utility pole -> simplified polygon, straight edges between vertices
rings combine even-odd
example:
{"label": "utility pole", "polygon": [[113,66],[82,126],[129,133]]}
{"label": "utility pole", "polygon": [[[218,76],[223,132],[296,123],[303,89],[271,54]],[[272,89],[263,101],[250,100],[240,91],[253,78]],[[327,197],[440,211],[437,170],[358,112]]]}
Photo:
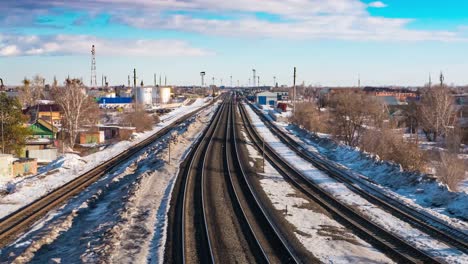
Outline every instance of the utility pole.
{"label": "utility pole", "polygon": [[293,109],[293,114],[295,114],[296,106],[296,67],[294,67],[293,89],[294,96]]}
{"label": "utility pole", "polygon": [[212,77],[212,84],[214,87],[215,83],[215,77]]}
{"label": "utility pole", "polygon": [[256,70],[255,69],[251,70],[253,71],[253,85],[251,86],[255,87],[256,75]]}
{"label": "utility pole", "polygon": [[135,112],[136,110],[136,105],[138,102],[138,95],[136,87],[136,83],[137,79],[136,74],[136,70],[134,67],[133,76],[133,86],[135,98]]}
{"label": "utility pole", "polygon": [[131,86],[130,75],[128,75],[128,87],[130,87]]}
{"label": "utility pole", "polygon": [[165,77],[165,86],[167,86],[167,74]]}
{"label": "utility pole", "polygon": [[202,71],[201,73],[200,71],[201,81],[201,87],[204,87],[204,77],[206,74],[206,72]]}
{"label": "utility pole", "polygon": [[162,77],[160,74],[159,79],[159,86],[161,86],[162,82]]}
{"label": "utility pole", "polygon": [[257,76],[258,79],[257,86],[260,87],[260,76]]}
{"label": "utility pole", "polygon": [[231,89],[233,87],[232,74],[230,77],[230,83]]}
{"label": "utility pole", "polygon": [[441,70],[440,77],[440,87],[443,87],[444,82],[444,78],[445,79],[443,74]]}
{"label": "utility pole", "polygon": [[273,77],[274,81],[273,87],[276,87],[276,76]]}
{"label": "utility pole", "polygon": [[154,85],[156,88],[157,84],[156,73],[154,73]]}

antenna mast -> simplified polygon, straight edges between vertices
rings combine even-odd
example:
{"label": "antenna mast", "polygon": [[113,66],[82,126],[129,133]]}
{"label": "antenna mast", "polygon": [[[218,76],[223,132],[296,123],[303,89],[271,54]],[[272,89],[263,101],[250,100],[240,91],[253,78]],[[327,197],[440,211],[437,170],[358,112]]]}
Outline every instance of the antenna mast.
{"label": "antenna mast", "polygon": [[97,86],[96,75],[96,58],[95,47],[96,46],[92,45],[91,56],[92,54],[91,67],[91,78],[90,85],[91,87],[95,87]]}

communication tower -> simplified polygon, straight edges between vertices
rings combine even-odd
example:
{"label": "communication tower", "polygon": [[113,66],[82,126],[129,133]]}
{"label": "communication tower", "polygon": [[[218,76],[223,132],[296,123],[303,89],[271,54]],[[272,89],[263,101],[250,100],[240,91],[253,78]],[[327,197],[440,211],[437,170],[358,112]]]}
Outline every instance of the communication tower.
{"label": "communication tower", "polygon": [[91,52],[92,56],[91,65],[91,78],[90,85],[91,87],[95,87],[97,86],[96,75],[96,66],[95,47],[96,46],[92,45],[92,49]]}

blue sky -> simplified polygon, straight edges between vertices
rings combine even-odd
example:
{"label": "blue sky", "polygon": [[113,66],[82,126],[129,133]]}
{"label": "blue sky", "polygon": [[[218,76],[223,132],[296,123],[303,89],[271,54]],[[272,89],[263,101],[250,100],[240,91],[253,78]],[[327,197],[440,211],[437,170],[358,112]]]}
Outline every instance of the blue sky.
{"label": "blue sky", "polygon": [[441,70],[445,73],[447,83],[468,84],[468,14],[468,2],[451,0],[444,1],[400,0],[372,1],[346,0],[253,0],[224,1],[212,0],[86,0],[76,1],[54,0],[3,0],[0,4],[0,12],[7,15],[0,17],[0,76],[10,85],[19,84],[22,78],[40,74],[50,83],[55,75],[61,81],[68,75],[82,78],[88,84],[90,77],[90,47],[96,44],[98,81],[105,74],[112,85],[125,84],[134,67],[138,72],[138,77],[146,83],[153,83],[153,74],[167,76],[170,84],[200,84],[199,71],[206,71],[209,81],[215,76],[216,84],[229,84],[229,76],[233,76],[234,83],[247,84],[253,68],[257,69],[263,84],[272,84],[274,75],[280,84],[292,84],[292,67],[297,66],[299,82],[315,85],[356,86],[359,74],[364,85],[424,85],[430,73],[436,77]]}

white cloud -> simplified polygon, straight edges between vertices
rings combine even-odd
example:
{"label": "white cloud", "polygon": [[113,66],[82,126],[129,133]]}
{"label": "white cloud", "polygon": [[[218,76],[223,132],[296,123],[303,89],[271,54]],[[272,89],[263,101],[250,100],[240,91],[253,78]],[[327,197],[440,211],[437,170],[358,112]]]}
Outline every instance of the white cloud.
{"label": "white cloud", "polygon": [[[376,1],[366,4],[359,0],[243,0],[231,1],[209,0],[83,0],[79,1],[49,0],[38,1],[32,0],[5,0],[0,6],[0,10],[5,9],[19,10],[28,4],[34,6],[39,13],[56,8],[79,10],[83,10],[91,14],[108,13],[111,17],[111,22],[124,24],[134,27],[155,30],[172,30],[182,32],[193,32],[206,35],[246,37],[294,38],[311,39],[338,39],[365,40],[422,41],[430,40],[441,41],[453,41],[466,40],[465,36],[458,31],[424,30],[409,29],[408,24],[413,20],[371,16],[367,7],[382,8],[387,6],[383,1]],[[279,18],[269,20],[258,18],[257,13],[271,14]],[[227,15],[228,19],[215,18],[217,14]],[[185,11],[179,13],[170,11]]]}
{"label": "white cloud", "polygon": [[1,47],[0,50],[0,56],[14,56],[19,54],[20,52],[17,46],[15,45],[6,45],[8,46]]}
{"label": "white cloud", "polygon": [[39,55],[61,55],[90,54],[90,50],[92,43],[96,46],[98,54],[102,55],[159,57],[170,56],[202,56],[210,54],[208,51],[190,46],[188,43],[178,40],[138,40],[112,39],[105,39],[84,35],[64,35],[44,36],[0,35],[0,56],[16,56]]}
{"label": "white cloud", "polygon": [[378,8],[384,8],[388,6],[388,5],[380,1],[375,1],[368,4],[369,7]]}

